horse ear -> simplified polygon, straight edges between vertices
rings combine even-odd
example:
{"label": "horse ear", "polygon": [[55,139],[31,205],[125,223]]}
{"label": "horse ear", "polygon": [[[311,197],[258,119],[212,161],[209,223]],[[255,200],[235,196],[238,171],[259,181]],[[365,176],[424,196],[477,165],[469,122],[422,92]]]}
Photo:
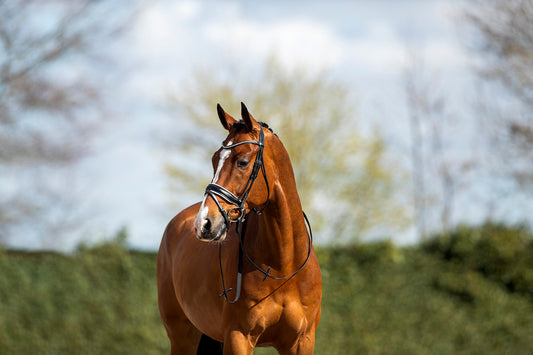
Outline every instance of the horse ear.
{"label": "horse ear", "polygon": [[224,111],[220,104],[217,104],[217,110],[220,121],[225,129],[229,131],[232,125],[237,122],[235,119]]}
{"label": "horse ear", "polygon": [[241,114],[242,118],[245,123],[247,129],[250,133],[253,130],[254,122],[256,122],[255,120],[249,112],[244,103],[241,102]]}

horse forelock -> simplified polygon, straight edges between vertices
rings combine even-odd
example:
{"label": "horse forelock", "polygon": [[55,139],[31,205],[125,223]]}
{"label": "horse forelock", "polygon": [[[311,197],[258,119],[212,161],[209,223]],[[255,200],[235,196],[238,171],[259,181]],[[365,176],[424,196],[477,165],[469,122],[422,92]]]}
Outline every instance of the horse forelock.
{"label": "horse forelock", "polygon": [[[234,128],[236,133],[239,133],[247,128],[244,121],[242,120],[240,120],[233,125],[233,129]],[[273,134],[277,137],[278,137],[276,133],[273,130],[267,123],[262,122],[258,122],[260,126],[267,129]]]}

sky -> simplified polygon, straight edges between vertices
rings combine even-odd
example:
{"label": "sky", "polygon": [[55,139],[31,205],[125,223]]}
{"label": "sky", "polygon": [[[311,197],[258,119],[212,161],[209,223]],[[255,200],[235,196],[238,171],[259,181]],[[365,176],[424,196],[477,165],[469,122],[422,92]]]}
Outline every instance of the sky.
{"label": "sky", "polygon": [[[108,236],[124,225],[130,233],[129,242],[133,247],[152,250],[157,248],[166,224],[180,209],[203,198],[186,194],[178,196],[170,190],[163,169],[163,162],[168,152],[157,143],[158,137],[172,133],[177,140],[183,131],[175,122],[181,118],[165,109],[170,91],[174,92],[191,78],[195,70],[235,67],[253,71],[260,68],[268,57],[275,57],[288,71],[303,67],[310,73],[328,71],[336,79],[345,83],[354,91],[358,101],[360,126],[370,130],[378,128],[393,150],[408,164],[409,147],[408,126],[403,79],[406,68],[414,63],[423,67],[451,95],[450,99],[460,107],[465,105],[474,87],[471,66],[475,59],[467,49],[460,23],[460,3],[456,1],[430,0],[372,1],[159,1],[148,2],[139,9],[130,28],[106,49],[112,55],[119,78],[112,86],[113,110],[118,118],[109,123],[96,139],[94,153],[79,164],[76,179],[90,218],[86,222],[87,228],[59,246],[47,241],[46,247],[69,249],[81,240],[93,241]],[[397,243],[409,243],[417,241],[412,229],[391,237]],[[461,121],[460,134],[475,140],[476,125]],[[478,222],[486,217],[486,209],[464,209],[472,222]],[[30,237],[13,241],[15,247],[29,247]],[[475,186],[470,197],[484,195],[486,188]],[[458,158],[466,148],[473,155],[477,147],[456,147]],[[105,66],[101,74],[106,77]]]}

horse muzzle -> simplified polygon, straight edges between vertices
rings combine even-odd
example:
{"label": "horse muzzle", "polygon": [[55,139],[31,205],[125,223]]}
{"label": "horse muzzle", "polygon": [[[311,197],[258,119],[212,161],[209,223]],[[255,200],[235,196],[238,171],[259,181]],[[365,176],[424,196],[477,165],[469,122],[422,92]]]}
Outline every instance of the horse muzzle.
{"label": "horse muzzle", "polygon": [[216,241],[220,242],[226,239],[227,233],[227,228],[224,217],[219,214],[217,209],[211,208],[213,213],[212,214],[209,207],[204,201],[196,217],[194,224],[195,235],[199,240],[207,242]]}

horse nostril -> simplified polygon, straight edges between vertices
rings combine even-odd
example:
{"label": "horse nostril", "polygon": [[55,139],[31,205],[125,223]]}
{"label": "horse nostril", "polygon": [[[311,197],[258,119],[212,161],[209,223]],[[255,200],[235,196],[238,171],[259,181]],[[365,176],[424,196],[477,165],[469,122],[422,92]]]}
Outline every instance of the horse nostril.
{"label": "horse nostril", "polygon": [[211,229],[211,224],[212,226],[210,219],[208,218],[206,218],[202,228],[203,233],[204,232],[209,232]]}

